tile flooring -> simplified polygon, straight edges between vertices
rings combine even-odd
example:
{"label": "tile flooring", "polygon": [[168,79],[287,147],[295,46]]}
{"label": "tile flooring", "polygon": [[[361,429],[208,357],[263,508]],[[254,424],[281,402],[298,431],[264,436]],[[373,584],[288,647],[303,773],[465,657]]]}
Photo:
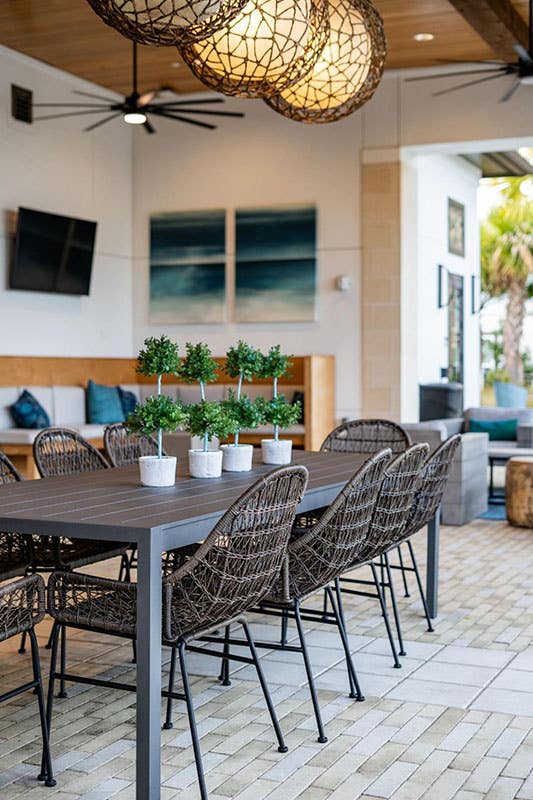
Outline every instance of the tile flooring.
{"label": "tile flooring", "polygon": [[[441,605],[435,633],[427,633],[413,585],[411,598],[404,598],[397,582],[407,653],[401,670],[394,669],[376,603],[363,598],[345,599],[350,640],[366,701],[358,704],[347,697],[347,679],[337,633],[325,626],[307,625],[309,642],[329,743],[318,745],[302,663],[297,654],[263,651],[263,662],[290,750],[285,756],[278,753],[252,668],[236,664],[230,687],[221,687],[216,680],[216,662],[196,654],[189,656],[196,706],[211,800],[369,800],[373,798],[456,800],[533,800],[533,532],[511,528],[500,521],[478,520],[466,527],[443,529],[441,555]],[[28,694],[0,707],[0,800],[133,800],[135,751],[134,698],[129,694],[77,685],[69,688],[68,699],[56,701],[52,739],[58,783],[55,789],[46,789],[35,781],[40,752],[35,698]],[[162,731],[162,800],[195,800],[198,796],[187,722],[180,703],[176,705],[173,731]],[[131,678],[134,673],[129,642],[73,631],[69,643],[69,664],[89,673]],[[28,658],[16,654],[17,641],[0,644],[1,687],[13,685],[28,672]],[[257,635],[275,638],[278,632],[269,621],[256,621]],[[425,545],[424,536],[417,536],[416,549],[423,564]],[[45,621],[38,630],[43,646],[50,626]],[[47,668],[48,652],[42,648],[43,667]],[[163,655],[166,674],[168,653]]]}

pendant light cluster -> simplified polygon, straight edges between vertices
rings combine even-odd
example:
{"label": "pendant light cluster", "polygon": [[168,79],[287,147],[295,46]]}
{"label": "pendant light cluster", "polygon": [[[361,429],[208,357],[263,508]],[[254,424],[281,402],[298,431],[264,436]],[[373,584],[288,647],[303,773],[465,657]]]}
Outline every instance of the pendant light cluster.
{"label": "pendant light cluster", "polygon": [[87,0],[103,20],[129,38],[145,44],[176,44],[184,60],[198,79],[210,88],[230,96],[264,99],[269,106],[287,118],[306,123],[324,123],[336,121],[354,112],[372,97],[382,77],[386,55],[386,42],[382,19],[370,0]]}

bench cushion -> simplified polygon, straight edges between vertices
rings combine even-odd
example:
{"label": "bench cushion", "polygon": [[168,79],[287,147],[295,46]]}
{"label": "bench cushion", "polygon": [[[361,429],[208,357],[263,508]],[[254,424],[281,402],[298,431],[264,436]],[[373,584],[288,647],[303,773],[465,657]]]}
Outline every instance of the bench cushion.
{"label": "bench cushion", "polygon": [[54,413],[53,425],[77,429],[78,426],[86,423],[86,398],[85,391],[82,387],[74,386],[52,386]]}

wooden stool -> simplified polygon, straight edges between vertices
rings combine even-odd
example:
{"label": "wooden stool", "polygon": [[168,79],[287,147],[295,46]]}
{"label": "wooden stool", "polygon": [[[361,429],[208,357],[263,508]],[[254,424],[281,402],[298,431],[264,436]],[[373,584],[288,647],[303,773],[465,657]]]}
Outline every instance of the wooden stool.
{"label": "wooden stool", "polygon": [[523,527],[533,528],[533,457],[512,457],[508,462],[506,472],[506,508],[507,520],[511,525]]}

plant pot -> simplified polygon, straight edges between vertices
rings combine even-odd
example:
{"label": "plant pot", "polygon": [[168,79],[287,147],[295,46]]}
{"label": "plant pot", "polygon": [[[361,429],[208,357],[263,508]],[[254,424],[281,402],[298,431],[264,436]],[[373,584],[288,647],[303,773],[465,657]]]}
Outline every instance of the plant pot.
{"label": "plant pot", "polygon": [[292,448],[292,440],[261,439],[262,457],[263,463],[280,466],[281,465],[291,464]]}
{"label": "plant pot", "polygon": [[222,462],[223,454],[221,450],[212,451],[194,450],[189,450],[189,471],[191,476],[197,478],[211,478],[220,477],[222,472]]}
{"label": "plant pot", "polygon": [[158,487],[163,487],[174,486],[176,477],[176,470],[177,458],[174,456],[163,456],[161,459],[156,456],[140,456],[139,461],[141,483],[145,486]]}
{"label": "plant pot", "polygon": [[222,466],[223,470],[233,472],[242,472],[252,470],[253,449],[253,445],[221,445],[221,450],[223,454],[223,462]]}

